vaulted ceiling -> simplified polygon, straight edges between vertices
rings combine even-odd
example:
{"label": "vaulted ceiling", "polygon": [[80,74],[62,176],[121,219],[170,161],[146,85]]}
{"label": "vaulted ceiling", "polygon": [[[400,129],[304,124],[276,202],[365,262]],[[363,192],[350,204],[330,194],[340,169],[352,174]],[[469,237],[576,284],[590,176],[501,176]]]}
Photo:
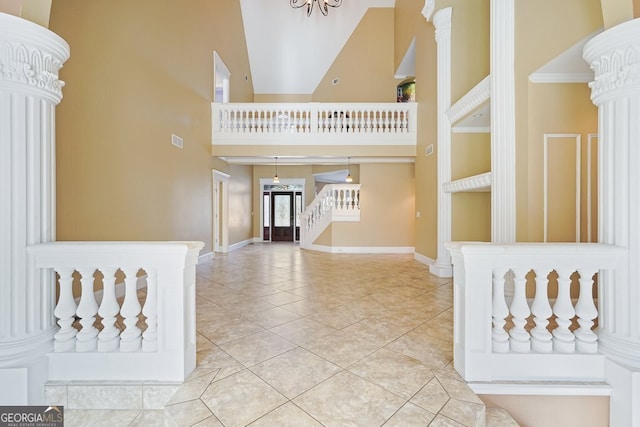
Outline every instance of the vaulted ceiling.
{"label": "vaulted ceiling", "polygon": [[255,94],[312,94],[315,89],[366,12],[369,7],[394,7],[396,0],[344,0],[341,7],[334,9],[330,8],[327,16],[323,16],[316,7],[311,16],[307,17],[306,8],[293,9],[287,0],[240,0],[254,89]]}

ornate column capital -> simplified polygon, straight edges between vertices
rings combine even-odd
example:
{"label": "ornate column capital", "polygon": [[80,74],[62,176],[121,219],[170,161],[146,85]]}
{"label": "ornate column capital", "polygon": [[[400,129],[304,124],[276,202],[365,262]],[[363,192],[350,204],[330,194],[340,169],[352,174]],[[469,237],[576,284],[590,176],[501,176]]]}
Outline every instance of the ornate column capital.
{"label": "ornate column capital", "polygon": [[425,0],[425,4],[421,12],[424,17],[427,21],[430,21],[432,16],[435,9],[435,0]]}
{"label": "ornate column capital", "polygon": [[450,38],[451,34],[451,27],[452,7],[446,7],[448,8],[440,9],[433,17],[433,24],[435,28],[435,38],[437,43],[441,42],[445,38]]}
{"label": "ornate column capital", "polygon": [[592,91],[591,98],[595,105],[599,105],[606,101],[622,96],[627,96],[631,92],[640,92],[640,36],[640,19],[636,19],[618,25],[596,36],[587,43],[583,52],[583,57],[590,65],[594,73],[594,81],[588,84]]}
{"label": "ornate column capital", "polygon": [[62,97],[62,89],[64,82],[58,79],[58,73],[63,64],[69,58],[69,46],[64,40],[49,30],[34,23],[12,15],[0,13],[0,89],[5,90],[14,87],[21,90],[34,91],[58,104]]}

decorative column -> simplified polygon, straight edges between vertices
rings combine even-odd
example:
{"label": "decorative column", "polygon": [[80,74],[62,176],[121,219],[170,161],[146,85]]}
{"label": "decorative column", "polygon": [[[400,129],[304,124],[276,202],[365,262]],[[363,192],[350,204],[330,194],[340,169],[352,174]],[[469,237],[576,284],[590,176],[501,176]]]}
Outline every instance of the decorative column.
{"label": "decorative column", "polygon": [[47,29],[16,16],[0,13],[0,405],[19,405],[41,403],[43,396],[43,385],[47,377],[47,361],[45,355],[53,346],[53,336],[57,329],[54,320],[55,281],[51,274],[41,273],[34,267],[26,252],[27,245],[55,240],[55,107],[61,100],[63,83],[58,78],[58,71],[69,56],[69,47],[65,41]]}
{"label": "decorative column", "polygon": [[584,48],[584,57],[594,71],[595,79],[590,85],[592,90],[591,99],[598,108],[599,124],[599,167],[598,200],[599,242],[627,248],[629,257],[621,261],[621,266],[611,275],[599,277],[599,293],[600,315],[598,321],[600,351],[607,356],[605,371],[608,383],[612,386],[610,425],[640,426],[640,167],[640,58],[640,18],[613,27],[594,37]]}
{"label": "decorative column", "polygon": [[[450,255],[444,244],[451,240],[451,194],[444,191],[443,185],[451,181],[451,124],[446,113],[451,105],[451,25],[452,7],[439,10],[433,17],[433,24],[435,28],[435,38],[437,45],[437,181],[438,206],[437,225],[437,258],[435,264],[430,265],[430,272],[439,277],[452,277],[453,271]],[[428,21],[433,8],[433,3],[427,2],[423,11]]]}
{"label": "decorative column", "polygon": [[514,46],[515,28],[514,19],[514,0],[491,0],[490,9],[490,50],[491,114],[491,165],[492,177],[491,200],[491,227],[492,243],[512,243],[516,241],[516,195],[515,186],[516,178],[515,167],[516,163],[515,146],[515,87],[514,64],[515,59]]}

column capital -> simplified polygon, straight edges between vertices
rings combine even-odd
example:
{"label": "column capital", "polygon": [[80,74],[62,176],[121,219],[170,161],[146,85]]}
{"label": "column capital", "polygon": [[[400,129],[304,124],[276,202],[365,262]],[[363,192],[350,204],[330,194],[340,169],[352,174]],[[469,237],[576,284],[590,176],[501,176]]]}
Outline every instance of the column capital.
{"label": "column capital", "polygon": [[430,21],[432,17],[433,13],[435,9],[435,0],[425,0],[425,4],[421,12],[424,17],[427,21]]}
{"label": "column capital", "polygon": [[445,38],[450,38],[451,34],[451,27],[452,7],[446,7],[448,8],[440,9],[433,17],[433,24],[435,28],[435,38],[437,43],[441,42]]}
{"label": "column capital", "polygon": [[69,57],[70,50],[68,44],[56,34],[41,26],[16,16],[0,13],[0,88],[9,89],[13,87],[34,91],[58,104],[62,97],[62,89],[64,82],[58,79],[58,73],[63,64]]}
{"label": "column capital", "polygon": [[640,19],[636,19],[618,25],[592,38],[586,45],[583,52],[583,57],[590,65],[594,73],[594,79],[589,85],[592,91],[591,98],[595,105],[599,105],[606,101],[622,96],[628,96],[630,92],[640,92],[640,36]]}

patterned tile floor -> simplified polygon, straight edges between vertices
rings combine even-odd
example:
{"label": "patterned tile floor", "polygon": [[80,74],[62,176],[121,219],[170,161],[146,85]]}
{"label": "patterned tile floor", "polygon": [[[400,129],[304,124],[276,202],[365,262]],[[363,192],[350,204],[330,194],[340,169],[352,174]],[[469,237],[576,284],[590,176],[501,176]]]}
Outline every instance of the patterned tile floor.
{"label": "patterned tile floor", "polygon": [[[228,254],[220,255],[197,267],[197,320],[198,342],[197,369],[162,410],[102,411],[67,410],[66,426],[247,426],[472,426],[485,417],[484,405],[452,368],[452,279],[440,279],[429,274],[427,267],[415,261],[412,255],[374,255],[328,254],[301,250],[291,243],[250,245]],[[497,421],[495,425],[514,425]]]}

